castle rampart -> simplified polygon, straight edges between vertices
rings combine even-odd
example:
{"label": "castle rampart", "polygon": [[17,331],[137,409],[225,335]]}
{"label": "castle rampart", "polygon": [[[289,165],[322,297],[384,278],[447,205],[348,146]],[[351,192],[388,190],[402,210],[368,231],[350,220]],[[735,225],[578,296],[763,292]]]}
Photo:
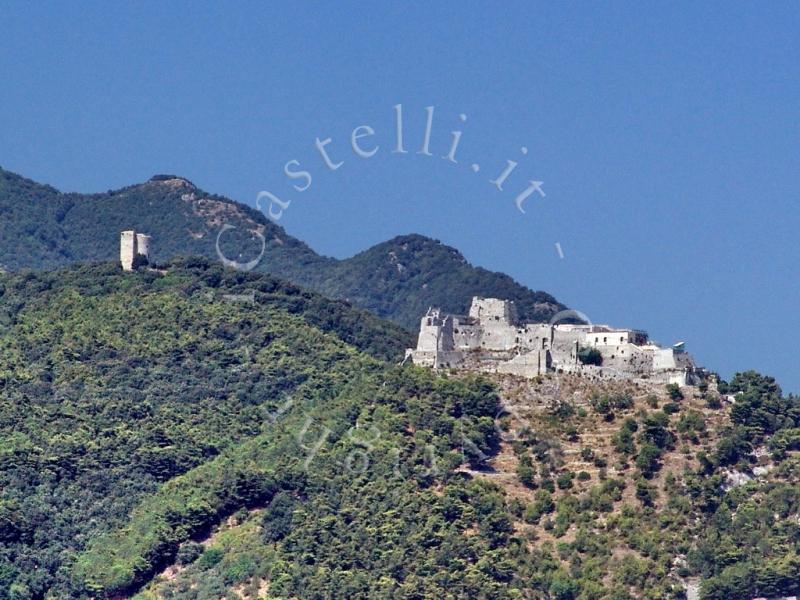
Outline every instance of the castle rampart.
{"label": "castle rampart", "polygon": [[[470,368],[533,377],[550,372],[578,373],[594,377],[617,378],[645,378],[684,385],[695,383],[704,377],[705,372],[697,367],[689,354],[685,352],[681,344],[666,349],[649,341],[646,331],[615,328],[604,325],[570,324],[520,323],[513,301],[491,298],[474,297],[467,316],[449,315],[432,308],[422,317],[417,348],[408,350],[407,355],[414,363],[436,368]],[[587,351],[595,356],[586,358]]]}

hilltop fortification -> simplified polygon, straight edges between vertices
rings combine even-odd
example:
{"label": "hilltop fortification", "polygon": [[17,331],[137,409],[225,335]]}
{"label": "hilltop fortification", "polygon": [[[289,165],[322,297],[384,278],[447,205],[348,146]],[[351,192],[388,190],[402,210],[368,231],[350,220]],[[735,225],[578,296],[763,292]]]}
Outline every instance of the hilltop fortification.
{"label": "hilltop fortification", "polygon": [[417,348],[407,350],[406,357],[416,364],[437,368],[467,368],[532,377],[552,372],[581,374],[597,378],[645,379],[682,385],[694,385],[706,377],[705,370],[697,367],[693,359],[685,350],[682,343],[669,347],[663,347],[649,340],[646,331],[616,328],[606,325],[555,323],[520,323],[513,301],[491,298],[473,297],[468,316],[446,314],[435,308],[430,308],[421,320]]}

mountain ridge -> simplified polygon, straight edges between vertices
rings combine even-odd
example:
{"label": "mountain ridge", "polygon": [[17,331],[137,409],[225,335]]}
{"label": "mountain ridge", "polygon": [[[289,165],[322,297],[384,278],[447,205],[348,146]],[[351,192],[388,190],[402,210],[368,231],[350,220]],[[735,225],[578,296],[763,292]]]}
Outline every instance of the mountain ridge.
{"label": "mountain ridge", "polygon": [[158,174],[143,182],[96,194],[67,193],[0,168],[0,267],[11,272],[22,268],[51,269],[78,262],[118,260],[119,231],[133,229],[153,235],[153,256],[157,263],[178,256],[197,255],[218,260],[218,252],[242,262],[258,258],[262,235],[265,253],[254,270],[274,275],[334,298],[345,299],[409,329],[416,329],[420,317],[431,304],[453,313],[465,312],[470,297],[477,295],[514,299],[522,317],[530,321],[545,321],[567,307],[546,292],[534,291],[504,274],[471,265],[458,250],[421,234],[402,234],[341,260],[319,254],[306,243],[294,237],[253,207],[203,190],[179,175]]}

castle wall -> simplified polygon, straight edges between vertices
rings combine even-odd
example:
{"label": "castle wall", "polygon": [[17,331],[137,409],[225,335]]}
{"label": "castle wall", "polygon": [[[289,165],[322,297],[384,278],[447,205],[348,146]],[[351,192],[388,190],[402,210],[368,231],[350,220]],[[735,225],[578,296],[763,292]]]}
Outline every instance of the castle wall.
{"label": "castle wall", "polygon": [[[646,377],[656,381],[673,382],[683,385],[693,384],[703,378],[703,371],[696,368],[691,356],[679,349],[662,347],[648,342],[646,333],[638,330],[616,329],[604,325],[568,324],[519,324],[513,302],[496,299],[474,297],[468,316],[445,315],[431,308],[421,322],[417,348],[407,353],[415,364],[437,367],[472,367],[491,372],[507,373],[531,377],[554,371],[580,374],[598,379]],[[603,359],[600,366],[582,364],[577,356],[581,347],[594,347]]]}
{"label": "castle wall", "polygon": [[463,363],[463,355],[456,351],[450,352],[417,350],[411,350],[407,352],[407,357],[410,356],[413,363],[422,366],[434,368],[441,368],[456,367]]}
{"label": "castle wall", "polygon": [[132,230],[121,231],[120,238],[120,260],[123,270],[128,271],[133,271],[136,257],[140,255],[143,256],[149,260],[152,239],[149,235],[138,233]]}
{"label": "castle wall", "polygon": [[678,363],[676,360],[674,350],[671,348],[661,348],[654,350],[653,363],[654,370],[668,370],[678,368]]}
{"label": "castle wall", "polygon": [[480,345],[481,349],[489,351],[508,351],[517,347],[520,342],[519,330],[514,326],[495,321],[491,321],[485,325],[481,321],[481,328],[482,332],[480,340]]}
{"label": "castle wall", "polygon": [[600,353],[603,358],[602,365],[605,369],[642,376],[652,373],[653,369],[653,353],[637,345],[630,343],[619,345],[613,345],[597,346],[596,348]]}
{"label": "castle wall", "polygon": [[455,348],[454,325],[454,318],[448,314],[444,316],[437,310],[430,310],[421,320],[417,348],[407,353],[415,364],[437,368],[442,367],[455,367],[463,361],[463,354]]}
{"label": "castle wall", "polygon": [[553,329],[552,351],[554,364],[561,367],[568,365],[578,364],[577,350],[579,346],[584,345],[586,332],[584,328],[576,328],[568,326],[556,325]]}
{"label": "castle wall", "polygon": [[455,347],[463,351],[469,351],[481,348],[482,331],[480,327],[475,325],[466,323],[466,320],[463,321],[456,317],[453,324],[454,338],[454,343]]}
{"label": "castle wall", "polygon": [[533,350],[551,349],[553,336],[553,328],[547,324],[526,324],[520,331],[520,343],[522,348]]}
{"label": "castle wall", "polygon": [[609,329],[596,327],[593,330],[586,333],[585,345],[593,347],[602,346],[618,346],[628,344],[635,344],[640,345],[645,343],[647,339],[646,333],[633,330]]}
{"label": "castle wall", "polygon": [[439,326],[422,326],[420,330],[418,337],[417,350],[424,351],[435,352],[437,349],[440,330]]}
{"label": "castle wall", "polygon": [[492,321],[509,325],[516,325],[518,322],[518,317],[515,305],[512,301],[503,300],[494,298],[488,298],[474,297],[472,301],[469,313],[469,317],[481,321],[482,325],[486,325]]}
{"label": "castle wall", "polygon": [[450,351],[454,350],[453,318],[449,316],[443,317],[437,312],[430,312],[422,318],[420,326],[420,331],[418,339],[417,349],[427,351]]}
{"label": "castle wall", "polygon": [[539,350],[526,353],[520,354],[510,360],[497,364],[496,371],[500,373],[507,373],[530,378],[547,373],[551,366],[549,352],[546,350]]}

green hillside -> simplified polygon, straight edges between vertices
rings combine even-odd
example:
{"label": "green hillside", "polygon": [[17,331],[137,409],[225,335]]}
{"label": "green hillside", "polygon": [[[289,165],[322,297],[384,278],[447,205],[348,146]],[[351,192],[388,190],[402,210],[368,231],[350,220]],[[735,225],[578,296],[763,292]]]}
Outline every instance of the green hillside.
{"label": "green hillside", "polygon": [[[266,243],[264,255],[256,269],[288,280],[331,297],[345,299],[414,331],[424,311],[432,304],[452,312],[464,312],[472,295],[515,299],[522,317],[530,321],[544,321],[565,307],[548,294],[529,290],[506,275],[471,266],[457,250],[419,235],[400,236],[343,261],[323,257],[266,218],[261,212],[223,197],[207,193],[183,178],[162,174],[145,183],[101,194],[64,194],[0,168],[0,267],[6,270],[59,268],[76,262],[115,260],[119,255],[119,231],[130,229],[150,233],[154,239],[154,260],[163,262],[177,256],[199,255],[218,260],[217,242],[224,256],[242,263],[258,257],[262,243],[255,233],[262,235]],[[225,224],[233,227],[220,235]]]}
{"label": "green hillside", "polygon": [[[377,509],[391,501],[421,511],[397,517],[396,528],[418,539],[435,520],[448,533],[453,552],[474,565],[496,544],[491,537],[460,538],[456,526],[440,519],[436,506],[424,500],[436,478],[425,466],[425,448],[436,448],[442,473],[459,461],[453,434],[455,424],[488,453],[492,442],[491,416],[496,412],[496,394],[478,379],[462,382],[438,381],[427,372],[393,366],[409,341],[406,332],[364,313],[265,276],[226,271],[202,258],[168,264],[165,273],[152,271],[124,274],[114,265],[87,266],[38,274],[28,273],[0,278],[1,489],[0,518],[0,598],[80,598],[131,593],[176,556],[178,546],[240,510],[268,504],[277,497],[289,502],[330,503],[329,510],[353,497],[369,503],[373,511],[352,515],[347,521],[368,529],[388,516]],[[402,568],[413,588],[443,591],[454,582],[466,562],[452,562],[450,576],[428,580],[426,566],[437,560],[437,544],[423,543],[408,557],[402,549],[413,547],[405,537],[391,537],[398,546],[393,568],[383,567],[388,576]],[[369,483],[372,469],[355,478],[361,463],[341,472],[359,442],[356,425],[378,441],[367,457],[392,489]],[[293,435],[310,418],[312,433],[331,428],[317,458],[305,469],[306,454]],[[460,585],[468,596],[493,597],[507,582],[490,574]],[[341,551],[333,549],[342,585],[356,596],[386,584],[362,578],[351,584]],[[493,491],[456,479],[453,490],[462,505],[472,497],[492,496]],[[319,584],[310,581],[295,584],[300,593]],[[416,521],[427,511],[432,523]],[[498,501],[487,517],[503,509]]]}
{"label": "green hillside", "polygon": [[[685,582],[698,578],[703,600],[750,600],[753,596],[797,593],[800,543],[800,399],[783,395],[773,379],[744,373],[713,390],[624,383],[602,385],[567,376],[532,380],[434,372],[397,363],[410,338],[403,330],[362,311],[264,275],[227,271],[208,259],[180,259],[159,270],[123,274],[115,264],[83,265],[57,271],[0,275],[0,599],[201,599],[446,598],[596,600],[683,598]],[[753,477],[738,488],[725,483],[731,472]],[[720,394],[736,395],[735,405],[720,402]]]}

